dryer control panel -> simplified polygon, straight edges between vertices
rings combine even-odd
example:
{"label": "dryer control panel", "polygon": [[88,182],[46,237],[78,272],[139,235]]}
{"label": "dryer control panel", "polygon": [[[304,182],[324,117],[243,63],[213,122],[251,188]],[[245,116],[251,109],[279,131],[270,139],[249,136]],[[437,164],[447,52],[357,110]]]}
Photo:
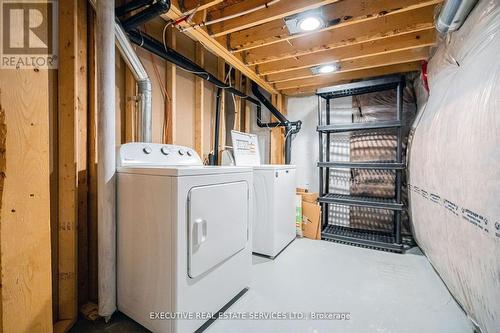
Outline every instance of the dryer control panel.
{"label": "dryer control panel", "polygon": [[165,166],[177,166],[182,165],[199,166],[203,165],[202,161],[198,154],[191,148],[183,146],[166,144],[146,143],[135,142],[121,145],[118,150],[117,163],[117,167],[132,166],[156,166],[160,167]]}

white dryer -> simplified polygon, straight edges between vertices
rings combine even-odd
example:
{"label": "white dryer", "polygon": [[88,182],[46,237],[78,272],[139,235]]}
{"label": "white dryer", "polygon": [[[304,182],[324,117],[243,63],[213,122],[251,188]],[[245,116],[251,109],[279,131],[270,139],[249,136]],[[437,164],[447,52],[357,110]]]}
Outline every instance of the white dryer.
{"label": "white dryer", "polygon": [[250,231],[252,218],[252,169],[243,167],[203,167],[200,157],[193,150],[180,146],[144,143],[128,143],[119,148],[119,165],[117,169],[117,207],[118,211],[117,238],[117,261],[118,309],[153,332],[193,332],[206,322],[210,314],[217,312],[249,286],[250,281],[251,257]]}
{"label": "white dryer", "polygon": [[252,166],[254,173],[254,220],[252,226],[252,252],[274,258],[290,243],[296,238],[296,209],[295,205],[296,183],[295,172],[297,168],[293,165],[260,165],[260,155],[257,135],[253,134],[232,131],[232,137],[234,156],[236,165]]}

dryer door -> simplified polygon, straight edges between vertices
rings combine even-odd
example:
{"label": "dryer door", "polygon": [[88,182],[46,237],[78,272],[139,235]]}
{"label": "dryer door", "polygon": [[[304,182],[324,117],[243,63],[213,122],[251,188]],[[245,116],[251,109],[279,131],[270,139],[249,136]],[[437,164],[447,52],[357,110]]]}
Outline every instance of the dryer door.
{"label": "dryer door", "polygon": [[191,278],[195,278],[204,273],[241,250],[245,247],[248,239],[249,191],[247,182],[235,182],[231,183],[194,187],[189,191],[188,214],[189,221],[188,226],[189,239],[188,260],[188,274]]}

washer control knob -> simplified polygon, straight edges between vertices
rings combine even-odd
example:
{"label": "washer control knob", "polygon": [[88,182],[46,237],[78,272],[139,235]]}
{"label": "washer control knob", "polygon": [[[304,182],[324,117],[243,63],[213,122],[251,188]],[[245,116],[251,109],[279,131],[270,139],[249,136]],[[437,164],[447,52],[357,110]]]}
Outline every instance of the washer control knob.
{"label": "washer control knob", "polygon": [[192,156],[192,152],[188,150],[187,153],[188,156]]}
{"label": "washer control knob", "polygon": [[181,149],[179,149],[178,152],[179,155],[183,156],[184,155],[184,151]]}
{"label": "washer control knob", "polygon": [[165,146],[161,148],[161,150],[162,154],[167,155],[169,155],[170,152],[169,149]]}
{"label": "washer control knob", "polygon": [[143,148],[143,152],[146,154],[150,154],[152,151],[151,147],[147,146]]}

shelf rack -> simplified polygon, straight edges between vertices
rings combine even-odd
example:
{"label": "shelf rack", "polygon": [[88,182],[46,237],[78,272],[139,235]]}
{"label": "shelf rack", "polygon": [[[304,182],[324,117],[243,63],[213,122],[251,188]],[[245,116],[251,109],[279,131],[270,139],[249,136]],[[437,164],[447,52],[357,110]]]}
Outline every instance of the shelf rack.
{"label": "shelf rack", "polygon": [[[322,120],[321,103],[318,103],[318,123],[317,130],[319,138],[319,163],[318,161],[320,191],[318,200],[322,208],[322,239],[353,245],[395,252],[404,252],[405,246],[401,230],[402,212],[405,208],[402,199],[402,173],[405,168],[402,145],[403,135],[402,127],[403,97],[403,91],[405,84],[405,78],[401,74],[319,89],[316,94],[326,100],[325,122]],[[396,128],[397,134],[396,161],[344,162],[330,161],[330,148],[331,134],[335,133],[387,129]],[[375,92],[397,89],[397,102],[396,119],[392,121],[376,121],[359,123],[337,124],[331,122],[330,100],[347,96],[352,96]],[[330,168],[394,170],[396,175],[395,188],[395,197],[391,199],[355,196],[329,193]],[[394,218],[392,232],[386,232],[358,229],[328,223],[329,209],[330,204],[335,204],[347,206],[355,206],[393,210]]]}

